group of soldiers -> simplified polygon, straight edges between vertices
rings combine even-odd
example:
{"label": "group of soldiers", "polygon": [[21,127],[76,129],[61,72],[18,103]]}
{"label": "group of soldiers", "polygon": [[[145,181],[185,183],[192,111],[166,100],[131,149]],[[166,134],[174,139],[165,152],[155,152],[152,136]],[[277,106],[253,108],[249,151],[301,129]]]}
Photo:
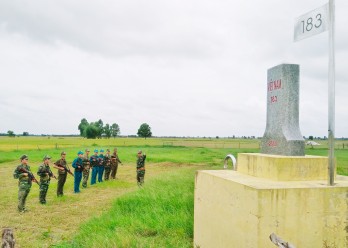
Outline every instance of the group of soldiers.
{"label": "group of soldiers", "polygon": [[[94,150],[94,155],[89,156],[90,150],[86,148],[85,152],[79,151],[76,157],[72,163],[72,167],[75,169],[73,173],[68,166],[65,152],[61,152],[61,158],[54,163],[52,166],[58,170],[58,178],[52,173],[50,166],[51,157],[49,155],[45,155],[43,159],[43,163],[39,166],[37,174],[40,176],[39,182],[31,171],[28,163],[29,157],[23,154],[20,158],[21,164],[17,166],[14,172],[14,178],[19,179],[18,204],[18,211],[22,213],[28,211],[25,207],[25,203],[33,182],[37,183],[40,187],[39,200],[41,204],[46,204],[46,197],[50,182],[52,177],[58,179],[57,192],[57,196],[60,197],[64,195],[64,185],[67,178],[67,174],[74,176],[74,193],[79,193],[81,181],[82,179],[82,187],[86,189],[90,171],[92,169],[91,178],[91,185],[96,184],[96,182],[103,182],[103,175],[105,180],[116,179],[118,164],[122,163],[119,158],[117,152],[117,148],[116,147],[111,155],[109,149],[106,150],[106,154],[104,156],[104,150]],[[136,166],[137,170],[137,182],[138,186],[142,186],[144,182],[145,170],[145,163],[146,155],[141,152],[143,151],[138,151],[137,156],[137,162]]]}

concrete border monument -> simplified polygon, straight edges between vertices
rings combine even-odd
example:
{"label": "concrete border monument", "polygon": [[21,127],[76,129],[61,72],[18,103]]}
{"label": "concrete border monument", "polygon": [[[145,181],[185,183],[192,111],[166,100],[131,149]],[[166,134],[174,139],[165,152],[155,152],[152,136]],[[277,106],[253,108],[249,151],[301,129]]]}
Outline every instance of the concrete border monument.
{"label": "concrete border monument", "polygon": [[297,247],[348,247],[348,176],[336,176],[336,184],[332,186],[326,184],[328,157],[304,156],[304,142],[299,130],[298,121],[298,65],[280,65],[269,69],[267,84],[267,100],[277,104],[268,103],[266,131],[262,142],[261,153],[239,153],[237,161],[237,171],[230,170],[196,171],[194,209],[194,247],[206,248],[215,247],[268,248],[275,247],[269,238],[271,234],[275,234]]}
{"label": "concrete border monument", "polygon": [[299,65],[293,64],[281,64],[268,70],[267,79],[267,120],[266,129],[261,144],[261,153],[291,156],[304,156],[305,142],[301,134],[299,126]]}

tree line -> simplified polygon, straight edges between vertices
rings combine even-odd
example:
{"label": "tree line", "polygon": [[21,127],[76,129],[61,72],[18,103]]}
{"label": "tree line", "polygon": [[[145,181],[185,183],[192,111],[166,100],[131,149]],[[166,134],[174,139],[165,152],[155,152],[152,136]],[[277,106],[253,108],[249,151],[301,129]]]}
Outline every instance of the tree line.
{"label": "tree line", "polygon": [[105,126],[103,122],[100,118],[98,121],[89,123],[86,118],[83,118],[78,126],[78,130],[80,131],[80,136],[90,139],[100,138],[104,137],[108,138],[113,137],[117,137],[120,133],[120,129],[118,124],[116,123],[111,124],[113,125],[105,124]]}
{"label": "tree line", "polygon": [[[100,119],[97,121],[89,123],[86,118],[83,118],[78,126],[78,129],[80,133],[80,136],[90,139],[101,138],[103,137],[108,138],[114,137],[115,138],[120,135],[120,128],[117,123],[109,124],[104,124],[102,120]],[[146,123],[140,125],[138,130],[137,135],[146,139],[148,137],[152,137],[151,127]],[[0,136],[4,136],[15,137],[16,135],[11,129],[6,133],[0,133]],[[23,132],[22,136],[30,136],[29,132]],[[17,136],[21,136],[18,133]],[[47,136],[42,134],[41,136]]]}
{"label": "tree line", "polygon": [[[105,126],[103,122],[100,118],[98,121],[89,123],[86,118],[83,118],[78,126],[78,130],[80,131],[80,136],[90,139],[101,138],[103,137],[108,138],[113,137],[115,138],[120,135],[120,128],[118,124],[116,123],[111,124],[113,125],[105,124]],[[140,137],[145,137],[143,138],[151,137],[152,135],[151,128],[147,123],[143,123],[139,128],[137,134]]]}

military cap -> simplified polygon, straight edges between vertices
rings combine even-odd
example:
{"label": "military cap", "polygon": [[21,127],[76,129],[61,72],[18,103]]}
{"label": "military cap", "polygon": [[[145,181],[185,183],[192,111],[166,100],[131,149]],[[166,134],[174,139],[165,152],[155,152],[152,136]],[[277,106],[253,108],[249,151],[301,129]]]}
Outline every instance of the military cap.
{"label": "military cap", "polygon": [[89,149],[85,149],[85,152],[90,152],[90,150]]}
{"label": "military cap", "polygon": [[138,154],[142,154],[142,150],[140,150],[139,149]]}
{"label": "military cap", "polygon": [[101,148],[100,152],[104,152],[103,148],[102,150]]}
{"label": "military cap", "polygon": [[110,152],[110,149],[105,150],[108,152]]}
{"label": "military cap", "polygon": [[80,151],[76,154],[81,155],[85,154],[81,151]]}
{"label": "military cap", "polygon": [[22,155],[20,158],[20,160],[28,159],[28,156],[26,155]]}
{"label": "military cap", "polygon": [[52,158],[48,155],[45,155],[43,158],[43,160],[50,159]]}
{"label": "military cap", "polygon": [[66,155],[66,152],[62,151],[61,154],[62,155]]}
{"label": "military cap", "polygon": [[96,153],[99,151],[96,149],[93,151]]}

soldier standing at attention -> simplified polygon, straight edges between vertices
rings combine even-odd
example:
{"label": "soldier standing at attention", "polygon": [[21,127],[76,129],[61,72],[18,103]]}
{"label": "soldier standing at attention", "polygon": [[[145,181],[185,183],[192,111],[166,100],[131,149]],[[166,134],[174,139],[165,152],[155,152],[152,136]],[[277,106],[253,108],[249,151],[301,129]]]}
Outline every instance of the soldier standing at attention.
{"label": "soldier standing at attention", "polygon": [[30,167],[28,164],[28,156],[23,154],[20,158],[21,164],[17,166],[15,170],[13,175],[15,179],[19,179],[18,188],[19,186],[18,195],[18,211],[22,213],[28,211],[25,207],[26,199],[30,191],[32,184],[32,182],[30,178]]}
{"label": "soldier standing at attention", "polygon": [[82,172],[84,168],[83,167],[83,153],[84,152],[80,151],[77,153],[78,157],[73,161],[72,166],[74,169],[75,167],[74,178],[74,193],[80,193],[80,189],[79,189],[82,177]]}
{"label": "soldier standing at attention", "polygon": [[104,157],[104,170],[105,168],[104,180],[109,180],[110,173],[111,169],[110,167],[111,165],[111,161],[110,150],[108,149],[107,148],[106,153]]}
{"label": "soldier standing at attention", "polygon": [[83,165],[84,169],[83,172],[83,178],[82,187],[85,188],[87,187],[88,177],[89,179],[90,167],[90,162],[89,158],[90,160],[89,154],[90,150],[88,149],[86,149],[85,152],[85,154],[83,158]]}
{"label": "soldier standing at attention", "polygon": [[67,176],[67,172],[65,168],[67,168],[67,163],[65,157],[66,157],[66,153],[64,151],[62,152],[61,153],[61,158],[54,163],[53,167],[58,169],[58,179],[57,192],[57,196],[60,197],[64,195],[63,188],[66,181]]}
{"label": "soldier standing at attention", "polygon": [[55,177],[52,172],[49,166],[50,161],[51,157],[47,155],[43,158],[43,164],[40,165],[37,173],[40,177],[40,189],[39,200],[41,204],[46,204],[46,197],[50,182],[50,178],[53,177]]}
{"label": "soldier standing at attention", "polygon": [[139,187],[143,186],[144,182],[145,170],[145,165],[146,153],[142,154],[142,152],[143,151],[139,150],[137,156],[138,157],[136,166],[137,172],[137,183]]}
{"label": "soldier standing at attention", "polygon": [[90,164],[92,167],[92,168],[91,185],[96,184],[96,179],[98,172],[98,160],[99,162],[98,155],[98,151],[96,148],[94,151],[94,156],[93,154],[90,158]]}
{"label": "soldier standing at attention", "polygon": [[99,157],[98,176],[98,182],[103,182],[103,178],[104,166],[104,150],[102,149],[101,148],[100,153],[98,159]]}
{"label": "soldier standing at attention", "polygon": [[114,151],[112,155],[111,156],[111,179],[115,179],[116,177],[118,167],[118,163],[119,163],[123,164],[122,163],[119,158],[117,152],[117,148],[114,148]]}

